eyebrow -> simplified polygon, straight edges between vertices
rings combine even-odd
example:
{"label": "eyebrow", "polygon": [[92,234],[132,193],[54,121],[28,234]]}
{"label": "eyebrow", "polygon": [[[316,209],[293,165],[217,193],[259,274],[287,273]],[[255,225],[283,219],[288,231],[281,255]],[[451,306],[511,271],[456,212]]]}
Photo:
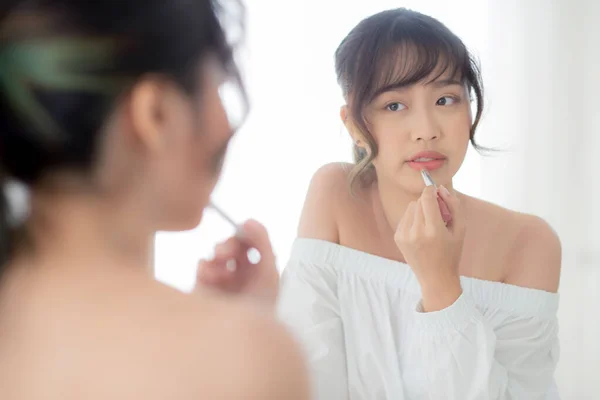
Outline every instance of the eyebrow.
{"label": "eyebrow", "polygon": [[[384,93],[395,91],[403,90],[410,86],[414,85],[416,83],[395,83],[384,87],[377,90],[373,96],[375,98]],[[447,79],[435,80],[424,85],[430,85],[436,88],[441,88],[451,86],[463,86],[463,82],[459,80],[452,78]]]}

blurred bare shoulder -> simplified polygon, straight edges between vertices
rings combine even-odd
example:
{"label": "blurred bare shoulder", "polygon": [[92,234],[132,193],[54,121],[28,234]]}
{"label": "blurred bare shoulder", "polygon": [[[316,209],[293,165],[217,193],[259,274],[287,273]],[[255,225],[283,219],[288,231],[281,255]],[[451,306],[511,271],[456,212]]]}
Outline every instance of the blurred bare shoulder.
{"label": "blurred bare shoulder", "polygon": [[67,274],[50,279],[27,279],[18,288],[20,293],[30,294],[17,303],[4,303],[3,311],[4,335],[0,347],[0,387],[7,398],[33,399],[84,398],[92,400],[145,398],[149,400],[180,399],[266,400],[273,399],[308,400],[307,374],[299,348],[286,330],[276,320],[273,312],[235,298],[209,293],[186,294],[126,269],[116,280],[114,274],[97,274],[94,279],[74,278]]}
{"label": "blurred bare shoulder", "polygon": [[268,312],[262,308],[227,297],[222,297],[216,294],[194,294],[182,299],[180,306],[181,312],[173,319],[173,313],[161,316],[165,325],[171,323],[171,327],[163,338],[173,345],[173,354],[178,354],[180,359],[170,358],[169,365],[180,365],[178,375],[189,378],[188,382],[199,398],[265,400],[289,399],[294,400],[309,400],[308,374],[299,347],[288,332],[275,318],[274,312]]}

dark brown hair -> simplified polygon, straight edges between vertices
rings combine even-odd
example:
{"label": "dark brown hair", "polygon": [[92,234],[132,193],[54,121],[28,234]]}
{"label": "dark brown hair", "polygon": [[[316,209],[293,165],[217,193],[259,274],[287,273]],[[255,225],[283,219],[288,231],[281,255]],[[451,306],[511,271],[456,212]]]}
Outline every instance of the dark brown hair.
{"label": "dark brown hair", "polygon": [[373,172],[372,162],[378,152],[377,145],[368,128],[369,124],[364,115],[365,107],[387,88],[407,86],[428,79],[432,81],[447,73],[464,81],[476,103],[476,113],[470,133],[470,140],[475,149],[483,149],[475,141],[474,136],[482,114],[484,104],[483,95],[483,88],[479,66],[462,41],[438,20],[414,11],[403,8],[398,8],[381,12],[364,19],[345,37],[335,52],[335,67],[338,81],[349,108],[349,117],[359,130],[369,148],[363,149],[354,144],[353,149],[355,165],[349,176],[351,186],[359,178],[367,178],[374,176],[369,171]]}
{"label": "dark brown hair", "polygon": [[10,211],[4,193],[4,179],[16,180],[26,185],[34,185],[44,176],[55,171],[67,169],[85,173],[92,169],[98,150],[102,128],[120,96],[145,76],[158,74],[174,82],[189,95],[197,94],[200,82],[196,79],[198,66],[209,57],[214,58],[237,86],[245,101],[245,95],[234,56],[234,46],[223,27],[224,23],[239,24],[243,32],[244,10],[237,0],[123,0],[115,1],[47,0],[42,1],[4,0],[0,6],[0,272],[12,254],[14,227],[9,223]]}

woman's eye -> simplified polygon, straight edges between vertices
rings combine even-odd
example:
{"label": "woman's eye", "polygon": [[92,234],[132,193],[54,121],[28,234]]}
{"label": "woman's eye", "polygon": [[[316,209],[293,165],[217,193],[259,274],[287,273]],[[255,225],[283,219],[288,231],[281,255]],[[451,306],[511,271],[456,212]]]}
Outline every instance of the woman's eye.
{"label": "woman's eye", "polygon": [[437,100],[436,105],[441,106],[453,105],[454,104],[458,101],[457,99],[451,96],[444,96]]}
{"label": "woman's eye", "polygon": [[397,103],[392,103],[386,106],[387,109],[391,111],[399,111],[405,108],[406,108],[403,104],[396,102]]}

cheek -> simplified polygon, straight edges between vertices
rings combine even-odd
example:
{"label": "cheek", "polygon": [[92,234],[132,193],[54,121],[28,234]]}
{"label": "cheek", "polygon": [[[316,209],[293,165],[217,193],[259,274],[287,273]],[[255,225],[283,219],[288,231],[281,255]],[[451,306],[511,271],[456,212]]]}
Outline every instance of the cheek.
{"label": "cheek", "polygon": [[230,136],[222,132],[228,132],[223,129],[219,129],[215,126],[215,122],[210,116],[207,109],[207,113],[197,114],[195,124],[195,128],[186,146],[185,155],[186,167],[188,171],[188,193],[199,202],[206,202],[215,187],[220,175],[219,161]]}
{"label": "cheek", "polygon": [[452,122],[452,129],[447,130],[447,141],[446,139],[447,150],[452,153],[451,169],[456,173],[464,161],[469,145],[471,125],[470,116],[465,111],[465,113],[456,117]]}
{"label": "cheek", "polygon": [[205,143],[205,150],[212,155],[208,156],[214,161],[218,157],[222,150],[229,140],[231,136],[231,127],[224,107],[217,90],[213,90],[206,94],[205,100],[201,103],[198,115],[198,135],[202,138]]}
{"label": "cheek", "polygon": [[201,102],[199,111],[201,119],[203,131],[207,134],[215,137],[217,142],[221,138],[228,138],[231,128],[226,110],[219,94],[218,88],[212,87],[205,95],[204,100]]}
{"label": "cheek", "polygon": [[188,198],[192,201],[198,201],[198,191],[208,184],[208,171],[206,160],[209,156],[206,139],[200,129],[197,112],[193,106],[187,109],[181,108],[179,117],[174,125],[170,127],[170,150],[168,159],[164,159],[160,169],[168,176],[164,177],[172,191]]}
{"label": "cheek", "polygon": [[465,115],[458,121],[456,134],[457,142],[462,143],[466,147],[469,141],[472,124],[471,119],[469,113],[465,113]]}
{"label": "cheek", "polygon": [[371,132],[378,142],[385,143],[395,143],[397,144],[411,141],[410,127],[412,122],[410,115],[400,112],[382,112],[375,115],[372,120]]}
{"label": "cheek", "polygon": [[470,112],[468,108],[464,107],[464,108],[452,110],[442,115],[439,122],[447,138],[452,140],[452,142],[457,144],[464,143],[469,140],[471,125],[472,125]]}
{"label": "cheek", "polygon": [[370,131],[375,142],[378,148],[377,162],[382,165],[390,164],[397,164],[402,149],[409,147],[410,137],[402,128],[402,123],[397,116],[390,115],[374,119],[371,125]]}

